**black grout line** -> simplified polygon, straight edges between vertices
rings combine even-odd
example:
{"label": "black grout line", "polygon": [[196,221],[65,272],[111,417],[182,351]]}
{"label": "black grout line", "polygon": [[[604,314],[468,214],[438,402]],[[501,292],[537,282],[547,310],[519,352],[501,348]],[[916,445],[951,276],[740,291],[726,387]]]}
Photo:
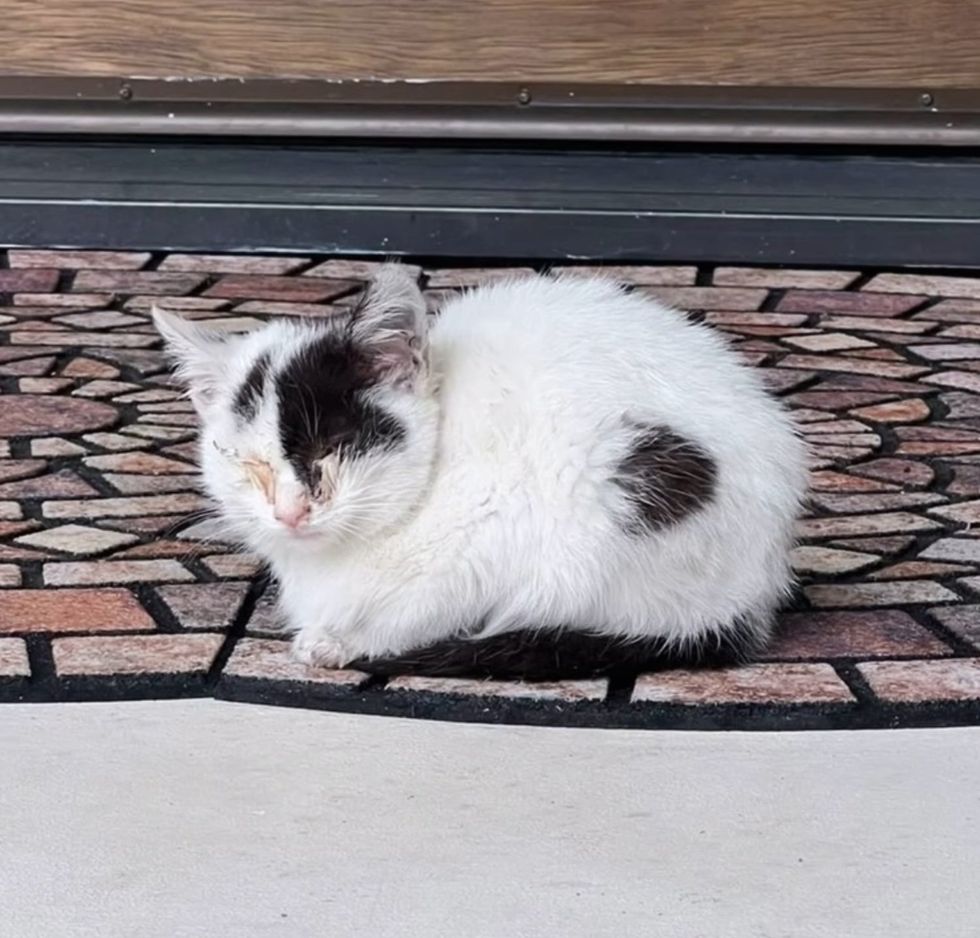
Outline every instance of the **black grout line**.
{"label": "black grout line", "polygon": [[695,286],[714,286],[713,282],[715,267],[714,265],[702,264],[696,267]]}
{"label": "black grout line", "polygon": [[[913,318],[917,314],[922,312],[936,305],[947,297],[929,297],[919,303],[913,306],[902,313],[897,315],[895,318],[904,320]],[[937,364],[933,361],[932,365]]]}
{"label": "black grout line", "polygon": [[870,685],[860,672],[856,664],[842,664],[833,665],[834,669],[838,676],[845,684],[855,697],[859,704],[870,706],[876,704],[878,700]]}
{"label": "black grout line", "polygon": [[609,675],[609,680],[606,703],[612,706],[617,706],[630,703],[634,687],[639,674],[633,670],[615,671]]}
{"label": "black grout line", "polygon": [[21,587],[27,589],[41,589],[45,587],[43,572],[43,564],[49,560],[55,560],[62,559],[57,557],[52,557],[37,560],[20,562],[21,580]]}
{"label": "black grout line", "polygon": [[[21,638],[28,641],[34,637],[45,637],[50,639],[71,638],[102,638],[106,637],[125,638],[137,638],[162,634],[200,635],[211,634],[223,634],[226,630],[216,627],[189,630],[181,627],[162,629],[136,629],[124,627],[89,629],[60,629],[56,632],[44,633],[33,632],[28,629],[16,629],[3,632],[3,637]],[[63,589],[99,589],[104,588],[100,585],[92,587],[53,587],[48,592],[56,592]],[[181,583],[160,583],[155,586],[180,585],[192,586],[199,585],[213,585],[183,582]]]}
{"label": "black grout line", "polygon": [[[316,257],[307,257],[306,260],[288,273],[281,276],[296,277],[302,277],[310,271],[320,266],[324,262]],[[300,260],[302,256],[296,255],[294,259]],[[284,255],[284,258],[288,258],[290,255]]]}
{"label": "black grout line", "polygon": [[867,270],[861,272],[859,276],[850,284],[846,287],[844,292],[861,292],[863,289],[880,271],[876,270]]}
{"label": "black grout line", "polygon": [[[226,275],[218,273],[206,272],[200,284],[184,296],[191,297],[202,297],[206,291],[215,285]],[[229,302],[235,299],[230,297]]]}
{"label": "black grout line", "polygon": [[359,690],[366,691],[377,690],[381,690],[385,689],[387,685],[392,678],[392,676],[378,673],[369,675],[368,679],[360,685]]}
{"label": "black grout line", "polygon": [[780,303],[786,295],[788,291],[783,288],[770,288],[765,299],[759,308],[759,312],[772,312],[776,311]]}
{"label": "black grout line", "polygon": [[228,630],[220,648],[209,669],[206,680],[206,685],[212,689],[219,681],[225,666],[232,654],[238,642],[245,636],[247,626],[258,603],[269,587],[269,581],[264,576],[259,576],[253,579],[233,623]]}
{"label": "black grout line", "polygon": [[[10,450],[11,458],[16,459],[27,459],[32,458],[30,451],[30,440],[24,439],[15,439],[7,440]],[[0,392],[1,397],[3,392]]]}
{"label": "black grout line", "polygon": [[88,466],[81,460],[85,457],[69,457],[74,460],[71,467],[75,474],[94,488],[100,497],[107,498],[125,497],[109,482],[105,479],[101,472]]}
{"label": "black grout line", "polygon": [[[54,292],[61,294],[71,294],[77,271],[69,268],[63,268],[59,270],[58,280],[55,287]],[[66,309],[64,314],[69,314],[72,310]]]}
{"label": "black grout line", "polygon": [[32,684],[43,686],[51,685],[57,678],[51,641],[48,635],[41,633],[33,633],[24,637],[27,648]]}
{"label": "black grout line", "polygon": [[157,593],[157,588],[169,585],[196,585],[189,583],[177,582],[168,584],[164,582],[149,583],[144,581],[137,584],[130,584],[131,588],[139,603],[155,623],[156,631],[163,633],[187,633],[168,605]]}
{"label": "black grout line", "polygon": [[[906,607],[902,610],[912,617],[917,624],[945,644],[950,647],[955,657],[980,657],[980,650],[964,639],[951,629],[945,626],[931,614],[930,610],[943,604],[931,604],[926,608],[912,608]],[[962,608],[957,604],[949,603],[950,608]]]}
{"label": "black grout line", "polygon": [[151,251],[149,260],[138,270],[143,271],[156,271],[166,258],[169,256],[170,252],[164,251]]}

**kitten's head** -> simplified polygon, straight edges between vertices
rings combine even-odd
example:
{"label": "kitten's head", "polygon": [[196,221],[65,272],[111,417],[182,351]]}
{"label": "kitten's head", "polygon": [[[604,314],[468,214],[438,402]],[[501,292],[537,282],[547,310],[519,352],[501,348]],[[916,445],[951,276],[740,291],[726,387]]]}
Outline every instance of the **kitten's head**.
{"label": "kitten's head", "polygon": [[225,336],[170,313],[156,311],[153,317],[202,420],[201,455],[204,482],[233,535],[264,555],[293,547],[307,549],[353,537],[367,537],[403,519],[424,494],[435,454],[438,411],[428,375],[425,302],[415,281],[397,264],[383,267],[352,314],[305,322],[278,322],[244,336]]}

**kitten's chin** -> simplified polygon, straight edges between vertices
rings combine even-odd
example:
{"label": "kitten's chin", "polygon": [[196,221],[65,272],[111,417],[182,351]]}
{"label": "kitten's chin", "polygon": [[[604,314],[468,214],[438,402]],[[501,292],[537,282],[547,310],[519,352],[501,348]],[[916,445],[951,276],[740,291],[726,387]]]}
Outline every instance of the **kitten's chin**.
{"label": "kitten's chin", "polygon": [[305,525],[295,528],[291,528],[287,526],[280,526],[276,528],[273,540],[280,550],[292,551],[316,551],[320,549],[334,548],[343,541],[339,535],[322,526],[312,525]]}
{"label": "kitten's chin", "polygon": [[292,542],[307,542],[322,538],[322,533],[309,526],[292,527],[285,525],[279,525],[276,530],[278,535],[287,541]]}

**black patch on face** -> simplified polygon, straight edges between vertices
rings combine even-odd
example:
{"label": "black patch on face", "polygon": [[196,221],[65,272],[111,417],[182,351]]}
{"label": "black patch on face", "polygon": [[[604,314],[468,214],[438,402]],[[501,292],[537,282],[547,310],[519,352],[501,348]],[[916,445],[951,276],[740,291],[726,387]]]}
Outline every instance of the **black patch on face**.
{"label": "black patch on face", "polygon": [[278,396],[280,438],[285,456],[301,479],[311,490],[317,487],[313,463],[337,451],[347,457],[361,455],[375,449],[389,449],[398,446],[405,439],[405,429],[397,419],[364,399],[364,392],[373,385],[370,365],[363,353],[346,336],[324,333],[311,341],[276,377]]}
{"label": "black patch on face", "polygon": [[635,515],[628,521],[627,529],[630,533],[639,534],[658,530],[677,523],[709,502],[714,494],[717,478],[717,464],[704,449],[666,426],[641,427],[629,452],[618,467],[613,481],[625,491],[635,508]]}
{"label": "black patch on face", "polygon": [[232,411],[244,421],[252,420],[256,415],[263,396],[270,363],[268,353],[263,353],[256,361],[248,373],[243,384],[239,387],[232,404]]}

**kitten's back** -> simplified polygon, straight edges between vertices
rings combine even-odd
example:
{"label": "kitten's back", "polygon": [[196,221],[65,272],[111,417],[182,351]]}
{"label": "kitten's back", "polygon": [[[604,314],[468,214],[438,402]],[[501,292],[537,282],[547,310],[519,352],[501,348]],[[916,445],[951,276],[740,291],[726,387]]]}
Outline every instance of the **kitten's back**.
{"label": "kitten's back", "polygon": [[547,428],[556,429],[561,418],[577,429],[584,425],[594,428],[625,416],[637,421],[663,421],[724,449],[735,419],[742,435],[735,447],[765,443],[771,426],[788,427],[781,408],[765,391],[759,376],[743,365],[724,337],[637,290],[629,293],[609,279],[567,276],[559,278],[531,277],[494,283],[463,295],[446,305],[432,331],[432,362],[445,383],[443,405],[452,411],[457,402],[471,413],[490,401],[510,412],[521,411],[529,421],[548,414]]}

